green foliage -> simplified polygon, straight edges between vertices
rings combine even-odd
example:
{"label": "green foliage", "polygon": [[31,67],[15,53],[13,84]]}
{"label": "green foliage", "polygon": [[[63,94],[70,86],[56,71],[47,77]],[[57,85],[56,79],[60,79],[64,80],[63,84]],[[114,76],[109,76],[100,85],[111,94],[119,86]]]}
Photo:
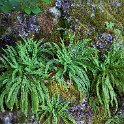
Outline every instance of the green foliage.
{"label": "green foliage", "polygon": [[7,13],[14,10],[19,10],[20,8],[19,4],[19,0],[1,0],[0,3],[0,11],[5,12],[3,13]]}
{"label": "green foliage", "polygon": [[50,3],[51,0],[42,0],[43,2]]}
{"label": "green foliage", "polygon": [[106,21],[105,23],[106,29],[111,30],[113,30],[116,35],[122,35],[122,34],[121,30],[115,27],[115,23]]}
{"label": "green foliage", "polygon": [[98,52],[95,48],[94,50],[94,54],[92,54],[91,63],[92,61],[93,66],[91,67],[94,77],[94,79],[91,86],[91,93],[96,92],[97,99],[101,105],[103,105],[105,109],[105,113],[111,116],[110,107],[115,107],[117,111],[118,105],[117,96],[117,92],[121,93],[120,94],[124,93],[124,52],[122,47],[121,46],[117,47],[114,43],[110,51],[109,50],[105,56],[105,58],[104,62],[99,61]]}
{"label": "green foliage", "polygon": [[46,99],[45,104],[41,105],[40,107],[39,114],[41,115],[40,118],[42,124],[61,124],[59,123],[66,124],[76,124],[76,123],[72,115],[71,114],[70,115],[68,111],[69,107],[69,103],[65,101],[65,102],[61,100],[59,95],[55,95],[51,97],[47,94],[45,97]]}
{"label": "green foliage", "polygon": [[22,6],[22,10],[27,14],[31,14],[32,13],[37,14],[41,12],[41,9],[38,7],[31,8],[31,7],[26,6]]}
{"label": "green foliage", "polygon": [[0,59],[1,60],[3,65],[6,70],[6,71],[1,74],[0,79],[0,90],[1,88],[0,97],[0,107],[3,112],[4,110],[4,104],[6,104],[6,106],[12,110],[14,109],[14,106],[19,107],[23,113],[27,114],[27,113],[30,109],[30,105],[32,113],[37,113],[39,105],[44,99],[45,89],[44,81],[45,63],[45,59],[42,55],[41,48],[42,50],[41,43],[43,42],[39,41],[34,41],[33,39],[29,39],[27,40],[23,40],[23,42],[17,44],[16,48],[10,47],[12,46],[7,46],[7,49],[4,50],[5,54]]}
{"label": "green foliage", "polygon": [[114,23],[112,22],[107,22],[106,20],[105,25],[106,25],[106,29],[113,29],[114,25]]}
{"label": "green foliage", "polygon": [[117,116],[113,116],[115,117],[112,117],[108,119],[107,120],[106,122],[105,120],[105,124],[122,124],[123,123],[119,117]]}
{"label": "green foliage", "polygon": [[51,0],[1,0],[0,3],[0,11],[3,11],[1,12],[7,13],[13,11],[20,11],[18,10],[23,11],[28,14],[32,14],[30,13],[36,14],[40,13],[42,8],[41,7],[41,3],[43,3],[43,2],[48,4],[48,2],[49,4]]}
{"label": "green foliage", "polygon": [[69,44],[66,48],[66,46],[63,40],[62,39],[60,45],[56,44],[58,43],[53,43],[53,45],[52,49],[54,54],[54,58],[48,61],[46,68],[46,73],[54,72],[54,76],[51,77],[58,81],[56,82],[62,83],[66,85],[68,83],[74,85],[79,91],[88,92],[89,88],[90,88],[90,84],[88,76],[86,72],[87,72],[87,66],[88,56],[87,56],[89,52],[88,53],[88,48],[84,48],[87,46],[87,42],[90,40],[84,40],[77,43],[74,43],[74,36],[70,35],[69,38]]}
{"label": "green foliage", "polygon": [[110,21],[111,22],[106,21],[105,24],[107,30],[114,33],[118,38],[119,39],[114,42],[123,43],[124,39],[124,38],[123,34],[121,30],[123,29],[121,28],[119,28],[116,23],[114,23]]}

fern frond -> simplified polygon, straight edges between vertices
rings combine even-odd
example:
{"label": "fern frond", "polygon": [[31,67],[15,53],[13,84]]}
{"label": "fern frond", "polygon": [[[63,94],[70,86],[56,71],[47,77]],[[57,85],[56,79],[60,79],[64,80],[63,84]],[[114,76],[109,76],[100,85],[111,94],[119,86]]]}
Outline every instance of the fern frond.
{"label": "fern frond", "polygon": [[[124,89],[123,91],[124,85],[124,53],[123,49],[114,45],[113,45],[111,49],[106,53],[104,62],[100,62],[100,61],[97,55],[98,55],[98,51],[95,51],[95,54],[92,54],[91,62],[94,66],[95,68],[93,69],[92,67],[91,70],[92,71],[94,78],[93,83],[91,88],[92,90],[95,86],[96,88],[96,93],[99,103],[104,106],[106,114],[107,113],[110,117],[111,115],[111,113],[110,108],[114,106],[117,112],[118,107],[117,94],[117,89],[120,93],[124,93]],[[95,55],[96,53],[96,57]]]}
{"label": "fern frond", "polygon": [[[39,103],[41,103],[44,101],[45,87],[42,83],[44,83],[43,81],[45,77],[45,74],[46,60],[42,59],[42,56],[43,54],[40,49],[42,41],[35,41],[32,39],[23,39],[23,41],[19,43],[17,43],[17,45],[15,48],[11,46],[7,46],[7,49],[4,50],[5,54],[0,58],[2,62],[2,64],[6,70],[6,71],[1,74],[3,75],[0,75],[0,87],[2,90],[0,93],[0,99],[1,97],[0,106],[3,111],[4,109],[4,103],[9,109],[13,110],[15,106],[19,108],[26,116],[30,110],[32,113],[33,113],[37,114],[39,105]],[[30,100],[31,102],[31,106],[32,110],[31,111],[29,105]]]}
{"label": "fern frond", "polygon": [[[53,55],[57,57],[55,58],[54,58],[49,61],[48,62],[46,68],[46,72],[50,71],[51,70],[56,73],[54,75],[52,78],[54,78],[60,83],[65,83],[66,85],[66,80],[68,80],[74,84],[78,89],[83,91],[84,92],[88,92],[90,86],[90,82],[86,70],[87,72],[87,68],[88,68],[86,64],[87,56],[84,56],[89,53],[85,53],[89,51],[85,50],[85,45],[88,43],[82,41],[78,43],[74,43],[74,42],[73,38],[75,37],[70,36],[70,39],[69,44],[70,45],[66,46],[63,39],[60,44],[54,43],[51,49],[52,49],[57,52]],[[53,67],[51,68],[50,69],[50,64]],[[80,58],[82,59],[79,59]],[[58,66],[55,66],[56,65]]]}
{"label": "fern frond", "polygon": [[53,95],[52,97],[46,96],[50,98],[49,99],[47,98],[45,99],[46,103],[46,104],[40,106],[40,108],[39,112],[41,113],[41,118],[40,116],[41,121],[43,124],[48,123],[59,124],[60,122],[60,120],[64,122],[73,122],[71,123],[76,124],[74,118],[67,112],[68,106],[69,108],[69,103],[63,101],[63,103],[60,99],[60,96],[58,95]]}

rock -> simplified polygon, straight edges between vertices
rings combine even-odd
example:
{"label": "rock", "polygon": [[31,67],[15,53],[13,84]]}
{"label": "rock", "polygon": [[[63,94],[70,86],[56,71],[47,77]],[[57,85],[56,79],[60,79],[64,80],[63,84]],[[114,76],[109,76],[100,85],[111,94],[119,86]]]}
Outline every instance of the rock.
{"label": "rock", "polygon": [[69,111],[71,115],[72,113],[72,115],[76,121],[77,123],[78,124],[92,124],[92,121],[91,123],[93,114],[92,110],[88,104],[86,99],[85,97],[82,101],[82,103],[78,105],[73,105]]}

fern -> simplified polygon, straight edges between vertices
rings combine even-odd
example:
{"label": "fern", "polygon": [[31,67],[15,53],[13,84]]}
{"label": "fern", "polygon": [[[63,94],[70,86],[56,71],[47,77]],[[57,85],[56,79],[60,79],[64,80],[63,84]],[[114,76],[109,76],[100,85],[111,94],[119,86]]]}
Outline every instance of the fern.
{"label": "fern", "polygon": [[120,117],[119,119],[119,117],[115,115],[115,116],[110,118],[105,121],[105,124],[122,124],[124,122],[122,122]]}
{"label": "fern", "polygon": [[[105,114],[106,113],[110,116],[111,116],[110,107],[114,107],[115,104],[116,111],[118,109],[117,92],[118,90],[120,94],[121,93],[124,93],[124,52],[122,48],[117,46],[113,45],[110,51],[109,50],[105,56],[105,58],[104,62],[99,61],[98,52],[98,51],[94,49],[94,54],[92,54],[92,56],[91,61],[94,66],[94,68],[92,68],[92,70],[94,77],[94,81],[92,83],[91,88],[91,92],[96,92],[97,98],[100,104],[104,106],[105,110]],[[93,90],[96,89],[96,91]]]}
{"label": "fern", "polygon": [[[7,46],[7,49],[4,50],[5,54],[0,58],[4,67],[6,70],[0,77],[0,87],[2,90],[0,94],[0,106],[2,111],[4,111],[4,104],[6,104],[8,108],[12,109],[13,111],[15,104],[17,108],[19,107],[26,116],[29,110],[30,111],[29,106],[31,106],[31,107],[32,113],[37,114],[39,103],[43,102],[44,100],[45,88],[44,81],[43,82],[45,75],[45,66],[46,60],[43,55],[41,50],[42,46],[41,47],[42,42],[40,41],[34,41],[33,39],[29,39],[27,40],[23,39],[23,42],[17,44],[16,48],[10,47],[12,46]],[[31,105],[30,104],[31,101]]]}
{"label": "fern", "polygon": [[69,83],[74,85],[79,91],[88,92],[90,85],[89,79],[87,73],[87,58],[86,54],[88,54],[88,49],[85,49],[85,45],[87,45],[87,40],[82,41],[77,43],[74,43],[73,36],[70,36],[70,39],[69,44],[67,47],[62,39],[60,44],[55,43],[54,42],[52,46],[51,44],[53,50],[54,56],[54,58],[48,61],[46,68],[46,73],[49,73],[54,72],[54,76],[51,78],[55,78],[59,83],[67,84],[67,79]]}
{"label": "fern", "polygon": [[72,115],[69,114],[67,110],[69,109],[69,104],[70,103],[66,102],[60,100],[60,96],[59,95],[55,95],[51,97],[47,94],[46,98],[45,96],[46,99],[45,104],[41,105],[39,110],[40,120],[42,124],[60,124],[62,122],[64,124],[76,124],[76,123]]}

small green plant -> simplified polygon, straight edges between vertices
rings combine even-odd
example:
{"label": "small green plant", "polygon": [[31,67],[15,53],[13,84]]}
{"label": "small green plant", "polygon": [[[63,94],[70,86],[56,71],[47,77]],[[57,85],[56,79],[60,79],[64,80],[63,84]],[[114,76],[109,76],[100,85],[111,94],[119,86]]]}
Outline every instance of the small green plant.
{"label": "small green plant", "polygon": [[41,105],[39,110],[40,120],[42,124],[61,124],[59,123],[66,124],[76,124],[76,123],[72,115],[71,114],[70,115],[68,111],[69,107],[69,103],[67,101],[63,101],[61,100],[59,95],[55,95],[51,97],[47,94],[46,98],[45,96],[46,100],[45,104]]}
{"label": "small green plant", "polygon": [[57,43],[53,43],[53,47],[52,47],[54,55],[54,58],[48,61],[46,68],[46,73],[50,73],[53,72],[54,74],[55,75],[51,77],[58,81],[56,82],[62,83],[66,85],[68,83],[74,85],[79,91],[88,92],[90,86],[90,82],[88,76],[86,72],[87,72],[87,62],[86,62],[88,59],[86,54],[88,54],[88,47],[86,50],[85,48],[87,44],[87,41],[90,41],[88,40],[84,40],[80,42],[76,43],[74,43],[74,36],[71,36],[71,34],[69,40],[69,44],[67,47],[62,39],[61,42],[59,45]]}
{"label": "small green plant", "polygon": [[1,0],[0,3],[0,11],[6,13],[11,12],[9,11],[20,10],[21,9],[19,5],[19,0]]}
{"label": "small green plant", "polygon": [[[44,100],[44,94],[45,84],[44,86],[45,59],[42,55],[41,48],[42,50],[41,43],[43,42],[39,41],[34,41],[33,39],[29,39],[27,40],[23,40],[23,42],[22,43],[18,43],[16,47],[14,48],[10,46],[7,46],[7,49],[4,50],[5,54],[0,59],[4,68],[6,71],[1,74],[0,77],[0,89],[1,87],[0,96],[0,107],[3,112],[4,110],[4,104],[6,104],[6,106],[12,110],[14,109],[14,105],[15,106],[20,109],[26,116],[29,110],[33,111],[31,112],[35,114],[36,114],[38,110],[39,104],[40,103]],[[31,110],[30,108],[31,106]]]}
{"label": "small green plant", "polygon": [[105,121],[105,124],[122,124],[123,122],[122,123],[121,118],[118,117],[120,116],[114,116],[110,118]]}
{"label": "small green plant", "polygon": [[113,30],[115,34],[119,36],[122,35],[122,31],[119,29],[115,27],[115,23],[106,21],[105,24],[107,30]]}
{"label": "small green plant", "polygon": [[25,13],[29,14],[34,13],[32,14],[37,14],[41,12],[42,8],[42,4],[40,3],[47,3],[47,4],[51,2],[51,0],[21,0],[21,8]]}
{"label": "small green plant", "polygon": [[42,8],[41,7],[41,3],[43,3],[43,2],[48,4],[49,2],[50,4],[51,0],[1,0],[0,3],[0,11],[5,12],[3,13],[7,13],[13,11],[23,11],[28,14],[32,14],[30,13],[36,14],[40,13]]}
{"label": "small green plant", "polygon": [[106,21],[105,23],[106,29],[113,29],[115,24],[112,22],[110,22]]}
{"label": "small green plant", "polygon": [[115,107],[117,111],[118,107],[117,95],[118,91],[120,94],[124,93],[124,52],[121,46],[117,47],[114,43],[110,51],[109,50],[105,56],[104,62],[101,62],[99,59],[98,54],[98,50],[94,49],[94,54],[92,54],[92,57],[91,62],[93,62],[93,66],[94,65],[92,70],[94,77],[94,79],[91,86],[91,92],[96,92],[97,99],[102,106],[104,106],[105,110],[105,113],[109,116],[111,116],[111,112],[110,109],[111,107]]}

